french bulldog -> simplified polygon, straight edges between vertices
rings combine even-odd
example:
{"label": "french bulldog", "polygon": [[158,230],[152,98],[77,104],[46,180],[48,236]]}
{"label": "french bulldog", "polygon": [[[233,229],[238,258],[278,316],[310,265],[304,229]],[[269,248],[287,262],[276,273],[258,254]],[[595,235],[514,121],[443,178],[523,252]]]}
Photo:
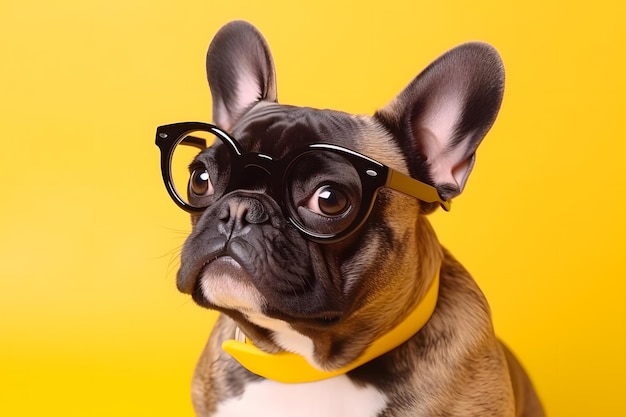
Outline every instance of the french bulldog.
{"label": "french bulldog", "polygon": [[[206,67],[213,105],[213,124],[191,122],[162,126],[157,131],[157,143],[162,151],[163,181],[175,202],[191,214],[192,231],[183,245],[176,286],[201,306],[221,312],[195,370],[192,385],[192,401],[197,416],[371,417],[432,416],[541,416],[545,414],[529,378],[518,361],[494,334],[488,302],[468,272],[439,242],[426,216],[438,208],[449,209],[451,200],[462,192],[474,164],[476,150],[496,118],[503,97],[504,71],[499,54],[489,45],[477,42],[460,45],[435,60],[392,101],[371,116],[278,104],[275,69],[267,42],[254,26],[237,20],[222,27],[208,48]],[[173,186],[171,163],[175,149],[191,145],[198,150],[187,168],[188,184]],[[202,139],[203,132],[214,140]]]}

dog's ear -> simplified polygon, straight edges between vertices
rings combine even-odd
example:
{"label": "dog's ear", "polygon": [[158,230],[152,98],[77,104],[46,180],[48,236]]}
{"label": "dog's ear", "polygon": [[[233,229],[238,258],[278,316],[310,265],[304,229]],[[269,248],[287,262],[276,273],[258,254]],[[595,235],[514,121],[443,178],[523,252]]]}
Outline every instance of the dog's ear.
{"label": "dog's ear", "polygon": [[499,55],[491,46],[481,43],[467,43],[451,50],[436,60],[421,73],[390,103],[376,114],[378,118],[391,129],[403,148],[412,175],[435,186],[443,199],[447,200],[461,193],[474,163],[476,149],[492,125],[500,108],[504,86],[504,69]]}
{"label": "dog's ear", "polygon": [[263,100],[277,102],[277,97],[274,64],[269,48],[264,38],[256,28],[247,22],[239,21],[234,21],[221,28],[215,36],[208,49],[206,61],[207,76],[212,96],[213,106],[213,119],[214,123],[229,132],[240,116],[256,103]]}

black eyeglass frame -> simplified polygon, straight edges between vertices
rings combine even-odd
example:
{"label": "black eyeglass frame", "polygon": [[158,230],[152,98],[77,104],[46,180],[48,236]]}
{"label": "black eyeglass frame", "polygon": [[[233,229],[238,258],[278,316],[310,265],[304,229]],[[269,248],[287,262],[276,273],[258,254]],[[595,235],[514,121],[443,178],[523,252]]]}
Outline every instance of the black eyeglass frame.
{"label": "black eyeglass frame", "polygon": [[200,213],[209,206],[197,207],[186,202],[176,189],[171,177],[171,165],[175,148],[181,144],[197,147],[200,151],[206,149],[206,140],[186,134],[196,131],[202,131],[211,133],[221,140],[231,152],[232,160],[231,173],[235,175],[250,166],[255,166],[267,172],[273,180],[273,189],[284,190],[285,178],[290,169],[299,158],[311,152],[326,151],[337,153],[350,162],[360,177],[362,188],[362,203],[353,222],[345,229],[334,234],[320,234],[309,230],[298,222],[285,203],[279,201],[281,207],[294,226],[313,241],[330,243],[343,239],[358,230],[366,221],[373,207],[378,190],[383,187],[390,188],[428,203],[439,203],[444,210],[450,211],[451,201],[444,201],[434,187],[413,178],[355,151],[340,146],[323,143],[311,144],[280,159],[275,159],[268,155],[257,153],[245,153],[239,143],[227,133],[214,125],[201,122],[182,122],[157,127],[156,144],[161,152],[161,171],[165,187],[172,200],[182,209],[190,213]]}

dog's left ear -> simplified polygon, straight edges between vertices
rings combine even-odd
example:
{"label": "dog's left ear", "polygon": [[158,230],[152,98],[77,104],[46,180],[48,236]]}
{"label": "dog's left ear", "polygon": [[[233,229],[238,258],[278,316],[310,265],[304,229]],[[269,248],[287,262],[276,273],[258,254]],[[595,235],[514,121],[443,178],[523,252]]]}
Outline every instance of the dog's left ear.
{"label": "dog's left ear", "polygon": [[206,60],[207,77],[211,91],[213,104],[213,120],[220,128],[230,131],[239,118],[256,103],[263,100],[273,102],[277,102],[275,71],[272,56],[266,41],[258,30],[249,23],[242,21],[233,21],[222,27],[215,36],[208,49]]}
{"label": "dog's left ear", "polygon": [[435,186],[443,199],[447,200],[461,193],[473,166],[477,147],[494,122],[501,104],[504,87],[504,69],[498,53],[491,46],[481,43],[468,43],[453,49],[436,60],[421,73],[390,103],[375,115],[395,134],[403,149],[412,175]]}

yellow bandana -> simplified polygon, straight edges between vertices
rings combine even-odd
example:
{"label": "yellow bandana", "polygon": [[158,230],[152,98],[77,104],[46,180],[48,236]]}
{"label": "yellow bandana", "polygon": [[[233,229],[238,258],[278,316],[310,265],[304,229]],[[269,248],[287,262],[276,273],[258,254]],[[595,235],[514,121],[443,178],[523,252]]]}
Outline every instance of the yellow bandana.
{"label": "yellow bandana", "polygon": [[300,355],[283,351],[273,354],[265,352],[256,347],[250,340],[246,339],[245,343],[234,340],[223,341],[222,348],[240,363],[243,367],[256,374],[268,379],[284,383],[300,383],[317,381],[344,374],[388,352],[404,343],[420,330],[430,318],[435,308],[437,302],[439,286],[439,269],[435,277],[420,303],[416,307],[401,323],[375,341],[353,362],[339,369],[331,371],[326,371],[315,368]]}

